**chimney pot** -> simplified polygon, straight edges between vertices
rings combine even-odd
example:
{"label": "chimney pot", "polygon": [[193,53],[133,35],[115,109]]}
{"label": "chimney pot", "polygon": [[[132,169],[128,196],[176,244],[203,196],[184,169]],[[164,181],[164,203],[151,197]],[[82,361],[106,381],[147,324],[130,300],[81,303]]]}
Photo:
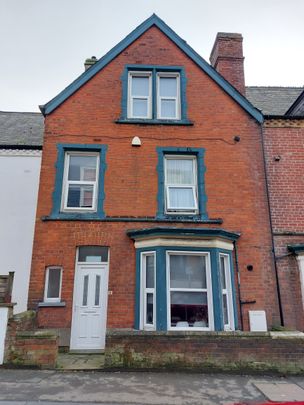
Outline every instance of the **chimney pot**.
{"label": "chimney pot", "polygon": [[85,72],[88,69],[98,61],[99,60],[95,57],[97,56],[92,56],[91,58],[87,58],[85,61],[84,65],[85,67]]}

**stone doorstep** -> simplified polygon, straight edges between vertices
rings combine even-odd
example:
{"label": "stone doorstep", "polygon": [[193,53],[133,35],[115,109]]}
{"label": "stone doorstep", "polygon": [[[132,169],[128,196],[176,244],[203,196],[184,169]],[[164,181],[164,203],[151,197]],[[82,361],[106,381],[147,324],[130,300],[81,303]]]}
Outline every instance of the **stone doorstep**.
{"label": "stone doorstep", "polygon": [[292,383],[278,382],[280,383],[264,383],[254,382],[254,384],[258,390],[262,392],[262,394],[266,396],[269,400],[273,402],[300,401],[304,401],[304,391],[301,387],[296,384]]}
{"label": "stone doorstep", "polygon": [[104,354],[84,353],[80,354],[70,353],[58,353],[56,368],[62,370],[98,370],[104,368]]}

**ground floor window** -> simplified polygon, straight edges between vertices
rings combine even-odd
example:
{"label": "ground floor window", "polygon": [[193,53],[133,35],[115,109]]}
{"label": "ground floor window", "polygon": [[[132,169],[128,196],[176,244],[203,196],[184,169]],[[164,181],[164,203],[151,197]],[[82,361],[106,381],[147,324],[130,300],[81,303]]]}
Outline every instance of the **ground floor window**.
{"label": "ground floor window", "polygon": [[167,257],[168,291],[167,295],[168,307],[168,329],[208,329],[211,324],[212,312],[212,306],[211,299],[212,297],[209,253],[205,253],[195,252],[191,253],[187,252],[179,252],[167,251]]}
{"label": "ground floor window", "polygon": [[237,324],[234,285],[234,278],[232,270],[232,251],[218,248],[189,248],[165,246],[157,246],[152,248],[137,249],[137,281],[135,325],[137,329],[150,330],[190,330],[194,331],[235,330]]}

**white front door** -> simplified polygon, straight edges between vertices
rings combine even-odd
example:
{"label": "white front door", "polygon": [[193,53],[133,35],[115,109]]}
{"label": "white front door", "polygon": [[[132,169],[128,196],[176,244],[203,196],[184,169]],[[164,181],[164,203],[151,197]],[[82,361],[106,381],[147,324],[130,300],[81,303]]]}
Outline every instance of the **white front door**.
{"label": "white front door", "polygon": [[108,264],[91,264],[78,264],[76,268],[74,287],[73,308],[71,334],[71,349],[78,350],[94,350],[103,349],[105,345],[106,322],[107,312],[108,280]]}

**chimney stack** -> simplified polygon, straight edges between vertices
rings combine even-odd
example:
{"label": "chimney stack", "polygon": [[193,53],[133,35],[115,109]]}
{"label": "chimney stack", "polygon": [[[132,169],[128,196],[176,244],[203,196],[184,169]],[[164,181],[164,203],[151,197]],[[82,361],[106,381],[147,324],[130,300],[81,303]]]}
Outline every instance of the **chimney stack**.
{"label": "chimney stack", "polygon": [[218,72],[231,84],[243,95],[245,95],[244,61],[242,44],[243,38],[241,34],[235,33],[218,33],[210,56],[210,60],[211,64],[215,69]]}
{"label": "chimney stack", "polygon": [[85,69],[85,71],[88,69],[98,61],[99,60],[95,57],[97,56],[92,56],[91,58],[87,58],[85,61],[84,65]]}

